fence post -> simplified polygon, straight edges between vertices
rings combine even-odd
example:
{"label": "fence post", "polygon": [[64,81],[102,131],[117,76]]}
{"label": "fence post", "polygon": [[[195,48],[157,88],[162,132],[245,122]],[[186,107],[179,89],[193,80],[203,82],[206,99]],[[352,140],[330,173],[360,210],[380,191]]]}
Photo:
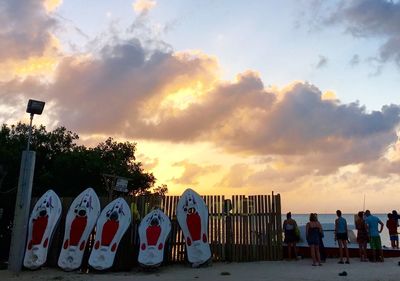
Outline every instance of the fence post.
{"label": "fence post", "polygon": [[279,192],[276,196],[276,205],[277,223],[277,230],[278,234],[277,238],[278,250],[278,259],[282,260],[283,256],[282,235],[283,229],[282,231],[281,212],[281,198]]}
{"label": "fence post", "polygon": [[233,261],[232,249],[233,245],[233,236],[232,221],[232,217],[230,212],[232,209],[232,203],[231,199],[225,199],[224,202],[223,211],[226,215],[226,222],[224,226],[225,240],[226,241],[225,248],[225,260],[230,262]]}

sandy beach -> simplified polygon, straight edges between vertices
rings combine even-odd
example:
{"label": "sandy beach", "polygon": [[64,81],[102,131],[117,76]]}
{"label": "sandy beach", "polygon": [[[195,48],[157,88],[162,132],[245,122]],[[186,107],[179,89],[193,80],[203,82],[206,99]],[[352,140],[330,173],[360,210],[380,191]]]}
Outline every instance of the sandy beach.
{"label": "sandy beach", "polygon": [[[335,280],[357,280],[392,281],[399,280],[400,273],[399,258],[386,259],[384,263],[362,263],[355,259],[352,260],[350,265],[345,265],[337,264],[337,259],[330,259],[320,267],[315,267],[311,266],[311,260],[307,259],[296,261],[257,262],[245,263],[215,263],[210,267],[194,269],[181,265],[175,265],[165,266],[154,272],[143,272],[136,268],[129,272],[109,273],[94,273],[86,274],[78,272],[72,272],[68,273],[57,269],[45,269],[34,271],[24,271],[17,276],[6,270],[0,271],[0,280],[16,280],[20,281],[37,280],[73,280],[77,281],[84,280],[94,280],[98,281],[105,280],[121,281],[125,280],[162,281],[195,280],[233,280],[237,281],[254,280],[322,280],[326,281]],[[337,275],[345,270],[348,275],[344,277]]]}

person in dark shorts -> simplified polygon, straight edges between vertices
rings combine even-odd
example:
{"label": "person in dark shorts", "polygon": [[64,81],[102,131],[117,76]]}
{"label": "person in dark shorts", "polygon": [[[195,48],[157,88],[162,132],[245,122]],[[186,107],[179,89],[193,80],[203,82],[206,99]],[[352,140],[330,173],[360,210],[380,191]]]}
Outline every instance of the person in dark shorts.
{"label": "person in dark shorts", "polygon": [[288,212],[286,216],[287,216],[287,218],[283,223],[283,228],[285,237],[283,242],[287,244],[288,254],[289,261],[292,257],[292,249],[294,254],[294,258],[297,259],[297,253],[296,242],[297,242],[299,238],[296,232],[297,227],[298,227],[296,222],[291,216],[291,212]]}
{"label": "person in dark shorts", "polygon": [[321,266],[321,260],[319,250],[319,246],[320,236],[322,233],[322,227],[320,223],[318,221],[315,213],[311,213],[310,216],[309,221],[306,225],[306,236],[308,244],[310,248],[312,260],[313,261],[312,265],[314,266],[318,265]]}
{"label": "person in dark shorts", "polygon": [[388,216],[388,219],[386,223],[386,227],[388,228],[391,244],[392,249],[399,249],[399,239],[397,229],[397,221],[393,214],[392,213],[388,213],[387,218]]}
{"label": "person in dark shorts", "polygon": [[342,217],[342,213],[339,209],[336,212],[338,218],[335,221],[335,241],[337,240],[338,241],[340,258],[339,263],[342,264],[344,263],[343,260],[343,249],[344,249],[346,257],[346,261],[345,263],[348,264],[350,263],[349,258],[349,253],[347,245],[348,240],[347,227],[347,220]]}
{"label": "person in dark shorts", "polygon": [[368,238],[368,234],[366,225],[364,219],[364,213],[365,212],[362,211],[358,212],[357,217],[355,224],[357,231],[357,243],[359,244],[359,248],[360,258],[361,262],[366,262],[368,261],[366,248],[367,249]]}

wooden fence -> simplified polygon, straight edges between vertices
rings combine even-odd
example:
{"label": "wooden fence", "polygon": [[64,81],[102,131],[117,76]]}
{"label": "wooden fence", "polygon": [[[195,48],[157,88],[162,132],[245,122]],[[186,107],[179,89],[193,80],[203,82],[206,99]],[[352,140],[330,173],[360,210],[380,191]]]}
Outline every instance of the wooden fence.
{"label": "wooden fence", "polygon": [[[230,198],[223,196],[202,196],[209,208],[209,239],[213,261],[233,261],[238,262],[268,260],[282,260],[282,236],[281,213],[280,195],[257,195],[253,196],[235,195]],[[133,215],[132,224],[123,238],[117,252],[115,264],[115,270],[129,270],[136,262],[139,247],[138,226],[141,220],[153,207],[160,207],[171,220],[172,226],[165,257],[166,263],[185,262],[185,243],[183,235],[176,218],[176,208],[180,196],[168,196],[162,197],[151,195],[125,198],[130,206]],[[52,245],[49,250],[48,266],[56,266],[63,239],[66,215],[73,198],[61,198],[63,209],[60,224],[53,238]],[[87,262],[94,239],[93,233],[86,248],[84,257],[83,268],[87,267]],[[107,203],[107,198],[99,198],[103,208]]]}

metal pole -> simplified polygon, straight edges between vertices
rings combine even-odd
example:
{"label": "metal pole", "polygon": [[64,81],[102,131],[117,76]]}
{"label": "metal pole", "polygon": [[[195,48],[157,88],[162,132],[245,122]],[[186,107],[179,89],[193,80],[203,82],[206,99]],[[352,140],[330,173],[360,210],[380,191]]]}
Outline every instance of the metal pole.
{"label": "metal pole", "polygon": [[28,135],[27,151],[29,151],[30,147],[31,138],[32,132],[32,123],[34,114],[32,112],[30,115],[30,123]]}
{"label": "metal pole", "polygon": [[14,217],[11,241],[8,267],[10,271],[17,273],[21,271],[24,257],[27,233],[29,217],[31,196],[36,154],[36,151],[23,151],[22,155],[20,171]]}

